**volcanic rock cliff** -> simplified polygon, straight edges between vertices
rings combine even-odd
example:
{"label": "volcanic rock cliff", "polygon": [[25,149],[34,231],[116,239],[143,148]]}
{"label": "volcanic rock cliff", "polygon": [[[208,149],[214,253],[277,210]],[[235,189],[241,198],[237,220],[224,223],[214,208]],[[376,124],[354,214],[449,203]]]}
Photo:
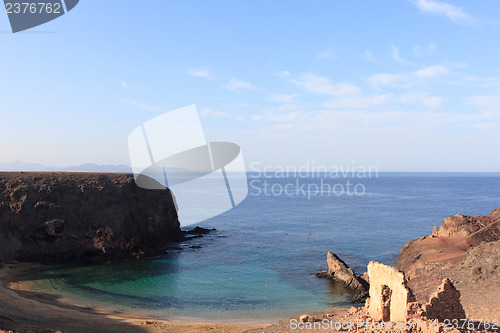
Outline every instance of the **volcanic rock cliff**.
{"label": "volcanic rock cliff", "polygon": [[500,209],[496,209],[486,216],[469,216],[460,214],[447,217],[440,228],[434,227],[433,234],[409,241],[401,250],[396,267],[405,272],[409,280],[409,286],[413,291],[418,301],[424,302],[444,278],[454,279],[456,288],[460,291],[462,302],[468,318],[497,319],[500,312],[500,299],[498,298],[500,285]]}
{"label": "volcanic rock cliff", "polygon": [[111,259],[140,257],[161,254],[168,242],[181,239],[182,235],[173,201],[169,191],[165,190],[146,190],[137,186],[132,175],[128,174],[94,173],[59,173],[1,172],[0,177],[0,263],[13,260],[48,262],[89,261],[99,261]]}

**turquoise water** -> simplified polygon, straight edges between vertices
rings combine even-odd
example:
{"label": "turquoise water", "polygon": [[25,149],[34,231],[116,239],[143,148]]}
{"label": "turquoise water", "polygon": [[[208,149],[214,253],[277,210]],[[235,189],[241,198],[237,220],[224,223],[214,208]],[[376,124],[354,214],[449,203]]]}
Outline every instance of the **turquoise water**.
{"label": "turquoise water", "polygon": [[[485,214],[500,206],[500,174],[429,174],[391,173],[369,178],[334,179],[325,175],[315,175],[299,178],[256,178],[256,174],[249,174],[250,189],[248,198],[233,210],[199,224],[204,227],[217,228],[216,232],[176,245],[184,249],[170,251],[164,258],[153,260],[137,260],[94,266],[70,267],[61,266],[46,267],[31,273],[29,277],[39,291],[73,300],[77,304],[164,317],[192,317],[217,320],[239,320],[272,319],[324,309],[334,306],[348,306],[352,294],[330,281],[318,279],[312,274],[326,268],[326,251],[334,251],[359,273],[363,273],[368,262],[374,260],[394,265],[401,247],[409,240],[431,233],[434,225],[439,225],[446,216],[459,213],[472,215]],[[321,187],[321,178],[330,185],[351,183],[364,185],[364,193],[335,195],[324,186],[322,193],[311,186],[309,192],[289,191],[287,195],[278,191],[289,184],[315,184]],[[268,181],[268,191],[274,186],[274,193],[264,191],[264,181]]]}

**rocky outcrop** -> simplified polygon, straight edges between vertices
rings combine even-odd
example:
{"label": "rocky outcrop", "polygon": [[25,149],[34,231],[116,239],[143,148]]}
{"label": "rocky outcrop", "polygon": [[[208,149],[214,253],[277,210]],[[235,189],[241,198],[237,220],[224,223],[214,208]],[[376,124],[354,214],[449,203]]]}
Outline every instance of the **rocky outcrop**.
{"label": "rocky outcrop", "polygon": [[500,208],[494,210],[487,216],[469,216],[461,214],[453,215],[448,217],[442,222],[442,226],[439,228],[435,226],[432,235],[436,237],[464,237],[470,246],[475,246],[483,242],[490,242],[500,239]]}
{"label": "rocky outcrop", "polygon": [[356,293],[350,302],[357,304],[363,304],[369,296],[368,289],[369,291],[369,286],[368,279],[364,277],[366,274],[362,276],[355,273],[345,262],[332,252],[327,252],[327,258],[328,270],[314,274],[319,278],[331,279],[341,284],[346,288],[350,289]]}
{"label": "rocky outcrop", "polygon": [[359,292],[367,291],[369,286],[367,282],[363,278],[363,277],[357,274],[341,259],[336,255],[329,251],[327,254],[328,271],[324,272],[316,273],[316,276],[320,278],[326,278],[334,280],[340,283],[345,287],[354,291]]}
{"label": "rocky outcrop", "polygon": [[400,269],[404,271],[410,270],[415,264],[439,262],[461,262],[465,257],[469,248],[474,247],[484,242],[492,242],[500,239],[500,208],[494,210],[487,216],[468,216],[460,214],[447,217],[442,223],[441,227],[434,227],[432,235],[425,236],[408,242],[401,250],[396,266]]}
{"label": "rocky outcrop", "polygon": [[409,279],[408,283],[418,301],[424,304],[429,300],[436,289],[441,285],[443,280],[448,278],[454,281],[454,285],[460,293],[464,310],[468,318],[491,318],[498,315],[498,309],[500,309],[500,301],[497,296],[500,283],[500,209],[496,209],[486,216],[468,216],[460,214],[451,216],[445,219],[440,228],[435,227],[432,234],[409,242],[402,248],[396,267],[404,272]]}
{"label": "rocky outcrop", "polygon": [[331,278],[344,284],[346,288],[348,288],[357,291],[363,291],[367,289],[367,283],[346,264],[345,262],[332,252],[327,253],[328,274]]}
{"label": "rocky outcrop", "polygon": [[0,262],[14,260],[46,262],[81,261],[88,261],[138,257],[155,255],[164,253],[163,249],[169,241],[180,240],[182,236],[175,208],[169,190],[148,190],[140,188],[135,184],[133,176],[129,174],[93,173],[16,173],[0,173]]}

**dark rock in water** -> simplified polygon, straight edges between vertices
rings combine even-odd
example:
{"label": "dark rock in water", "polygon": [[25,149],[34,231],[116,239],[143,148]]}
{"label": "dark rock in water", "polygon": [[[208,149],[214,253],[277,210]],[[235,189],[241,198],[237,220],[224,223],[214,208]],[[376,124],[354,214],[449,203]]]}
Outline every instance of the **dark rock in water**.
{"label": "dark rock in water", "polygon": [[93,173],[30,172],[0,172],[0,263],[15,260],[43,262],[98,262],[112,259],[133,258],[163,254],[167,243],[183,239],[170,191],[165,190],[147,190],[137,186],[132,174]]}
{"label": "dark rock in water", "polygon": [[182,250],[183,248],[175,246],[170,246],[166,248],[167,252],[169,250],[175,251]]}
{"label": "dark rock in water", "polygon": [[187,234],[192,235],[203,235],[208,233],[212,231],[216,231],[216,229],[215,228],[211,229],[207,229],[197,226],[195,228],[184,232]]}
{"label": "dark rock in water", "polygon": [[327,272],[329,271],[321,271],[323,272],[319,272],[315,273],[315,276],[318,278],[330,279],[333,277]]}
{"label": "dark rock in water", "polygon": [[354,295],[352,299],[351,298],[351,303],[356,304],[364,304],[367,298],[369,298],[369,291],[363,290]]}
{"label": "dark rock in water", "polygon": [[194,246],[190,246],[190,248],[194,249],[198,249],[203,247],[198,245],[192,245]]}
{"label": "dark rock in water", "polygon": [[328,252],[327,256],[328,272],[323,272],[317,273],[316,276],[320,278],[325,278],[332,279],[341,283],[347,288],[360,292],[369,291],[369,284],[362,277],[357,274],[343,261],[337,256],[331,252]]}

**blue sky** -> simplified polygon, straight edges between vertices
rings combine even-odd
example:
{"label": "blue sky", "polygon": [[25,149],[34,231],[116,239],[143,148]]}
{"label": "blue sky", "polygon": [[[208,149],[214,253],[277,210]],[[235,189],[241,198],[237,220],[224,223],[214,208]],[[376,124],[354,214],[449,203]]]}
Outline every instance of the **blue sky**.
{"label": "blue sky", "polygon": [[197,105],[208,141],[234,141],[241,146],[247,165],[257,161],[261,165],[283,166],[307,164],[345,166],[353,165],[377,166],[380,171],[500,171],[500,42],[500,2],[494,0],[477,2],[465,1],[442,2],[430,0],[354,1],[150,1],[82,0],[71,12],[53,21],[25,32],[11,34],[7,14],[0,14],[0,110],[1,116],[0,163],[18,160],[64,166],[90,162],[101,164],[129,164],[127,141],[129,133],[140,124],[166,111],[192,104]]}

